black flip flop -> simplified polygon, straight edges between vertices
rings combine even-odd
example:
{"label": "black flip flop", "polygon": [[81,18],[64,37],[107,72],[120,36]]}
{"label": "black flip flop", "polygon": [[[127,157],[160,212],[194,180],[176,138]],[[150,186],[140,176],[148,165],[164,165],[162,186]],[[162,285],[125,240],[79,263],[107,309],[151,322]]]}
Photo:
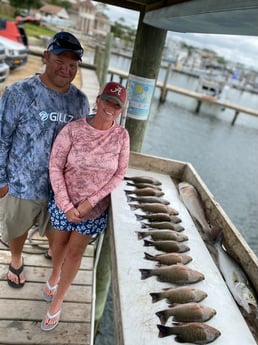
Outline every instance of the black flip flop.
{"label": "black flip flop", "polygon": [[48,254],[48,250],[46,250],[44,254],[44,255],[46,259],[51,260],[52,258],[52,256]]}
{"label": "black flip flop", "polygon": [[0,242],[5,246],[8,248],[9,248],[9,247],[8,243],[4,241],[0,238]]}
{"label": "black flip flop", "polygon": [[20,282],[20,278],[19,276],[23,271],[24,267],[23,263],[20,268],[17,269],[13,268],[11,264],[9,266],[9,271],[16,275],[18,278],[18,284],[8,278],[8,275],[7,277],[8,285],[11,287],[16,288],[20,288],[24,286],[24,285],[25,284]]}

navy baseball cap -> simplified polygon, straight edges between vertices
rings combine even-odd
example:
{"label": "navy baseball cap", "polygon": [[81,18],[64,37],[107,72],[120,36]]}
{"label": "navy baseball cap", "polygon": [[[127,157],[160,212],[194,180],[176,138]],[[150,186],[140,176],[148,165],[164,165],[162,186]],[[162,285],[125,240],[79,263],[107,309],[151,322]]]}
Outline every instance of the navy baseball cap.
{"label": "navy baseball cap", "polygon": [[80,43],[76,37],[70,33],[68,32],[59,32],[52,37],[49,42],[47,50],[48,51],[56,55],[58,55],[64,52],[70,52],[74,53],[78,60],[81,60],[83,55],[84,51]]}

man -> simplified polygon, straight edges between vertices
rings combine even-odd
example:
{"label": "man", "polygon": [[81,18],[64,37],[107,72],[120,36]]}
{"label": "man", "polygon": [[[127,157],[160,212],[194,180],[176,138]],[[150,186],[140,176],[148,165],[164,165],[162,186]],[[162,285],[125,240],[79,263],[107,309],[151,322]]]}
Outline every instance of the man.
{"label": "man", "polygon": [[44,53],[45,70],[43,74],[24,79],[13,84],[6,89],[0,101],[0,201],[4,209],[2,217],[3,240],[8,242],[11,253],[11,261],[7,275],[8,284],[12,287],[19,288],[25,284],[25,276],[23,270],[23,263],[22,250],[30,228],[35,224],[39,225],[41,237],[46,235],[51,249],[53,235],[47,208],[50,186],[48,172],[49,157],[53,141],[60,130],[69,122],[86,116],[89,112],[89,103],[87,97],[71,83],[76,75],[79,63],[83,55],[83,49],[76,37],[67,32],[58,32],[50,41],[47,49]]}

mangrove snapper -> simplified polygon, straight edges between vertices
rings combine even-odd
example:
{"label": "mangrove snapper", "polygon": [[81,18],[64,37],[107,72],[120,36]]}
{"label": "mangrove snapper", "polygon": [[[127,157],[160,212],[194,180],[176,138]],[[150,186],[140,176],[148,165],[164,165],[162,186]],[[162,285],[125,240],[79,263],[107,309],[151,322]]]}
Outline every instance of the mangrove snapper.
{"label": "mangrove snapper", "polygon": [[127,182],[126,185],[138,188],[138,189],[140,188],[144,188],[148,187],[153,188],[157,190],[162,190],[162,188],[157,185],[146,183],[133,183]]}
{"label": "mangrove snapper", "polygon": [[169,205],[170,203],[169,201],[161,197],[155,196],[137,196],[127,195],[127,199],[129,202],[134,201],[136,201],[140,203],[160,203],[165,205]]}
{"label": "mangrove snapper", "polygon": [[207,293],[201,290],[194,288],[193,288],[186,286],[181,286],[183,287],[170,288],[166,288],[162,290],[164,291],[151,293],[150,294],[152,298],[152,302],[154,303],[163,299],[166,299],[166,302],[171,304],[178,303],[199,302],[206,298],[208,296]]}
{"label": "mangrove snapper", "polygon": [[175,326],[169,327],[162,325],[157,325],[159,332],[159,337],[165,337],[171,335],[176,335],[175,341],[182,343],[184,342],[196,344],[207,344],[212,342],[220,336],[221,332],[215,328],[208,325],[204,323],[194,322],[188,323],[174,323]]}
{"label": "mangrove snapper", "polygon": [[156,222],[155,221],[159,222],[166,221],[174,223],[179,223],[182,221],[179,217],[167,214],[168,213],[151,213],[143,215],[135,214],[137,220],[146,220],[152,221]]}
{"label": "mangrove snapper", "polygon": [[150,254],[145,252],[145,259],[158,262],[161,265],[171,265],[179,263],[184,264],[186,264],[192,261],[192,257],[189,256],[185,254],[179,253],[175,253],[159,254],[154,256]]}
{"label": "mangrove snapper", "polygon": [[145,223],[147,222],[141,222],[142,229],[143,228],[150,228],[165,229],[169,229],[180,232],[184,230],[184,227],[182,226],[181,225],[166,221],[162,221],[164,222],[151,222]]}
{"label": "mangrove snapper", "polygon": [[201,227],[203,232],[208,236],[208,238],[213,240],[217,235],[217,230],[213,227],[210,226],[206,218],[203,206],[201,200],[201,199],[195,187],[192,185],[186,182],[182,182],[178,184],[179,192],[181,199],[188,210],[190,214],[198,223]]}
{"label": "mangrove snapper", "polygon": [[155,189],[153,188],[147,187],[145,188],[140,188],[132,190],[123,190],[128,194],[134,194],[138,196],[155,196],[160,197],[164,195],[164,192]]}
{"label": "mangrove snapper", "polygon": [[150,213],[167,213],[171,215],[178,215],[178,211],[173,208],[163,204],[155,202],[156,203],[147,203],[133,204],[129,204],[131,210],[135,210],[140,209],[145,212]]}
{"label": "mangrove snapper", "polygon": [[209,320],[216,314],[216,310],[210,307],[201,305],[199,303],[195,302],[191,302],[187,303],[181,304],[176,304],[172,305],[169,309],[161,310],[163,311],[156,312],[156,314],[159,318],[162,325],[165,325],[169,317],[173,316],[173,320],[179,322],[205,322]]}
{"label": "mangrove snapper", "polygon": [[155,275],[159,281],[172,283],[177,284],[190,284],[198,282],[202,280],[205,278],[203,274],[186,266],[182,264],[175,264],[177,265],[163,266],[152,269],[139,269],[141,273],[141,279],[146,279],[150,277]]}
{"label": "mangrove snapper", "polygon": [[144,246],[151,246],[155,247],[158,250],[169,253],[174,252],[182,253],[190,250],[190,248],[185,244],[184,243],[172,240],[164,240],[156,241],[144,240]]}
{"label": "mangrove snapper", "polygon": [[134,176],[128,177],[130,176],[126,176],[125,175],[124,180],[129,180],[134,182],[135,183],[147,183],[156,185],[160,185],[162,184],[158,179],[148,176]]}
{"label": "mangrove snapper", "polygon": [[176,231],[172,230],[160,229],[156,229],[158,230],[152,229],[154,230],[142,231],[137,231],[138,237],[138,239],[142,239],[149,236],[154,240],[174,240],[179,242],[183,242],[188,240],[188,237],[185,235]]}

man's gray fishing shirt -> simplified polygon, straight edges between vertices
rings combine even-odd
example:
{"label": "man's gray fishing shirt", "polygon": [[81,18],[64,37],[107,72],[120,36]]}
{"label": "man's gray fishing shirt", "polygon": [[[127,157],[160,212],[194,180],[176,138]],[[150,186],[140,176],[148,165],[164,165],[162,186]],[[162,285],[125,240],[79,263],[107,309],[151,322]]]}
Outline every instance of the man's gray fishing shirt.
{"label": "man's gray fishing shirt", "polygon": [[77,88],[71,84],[68,92],[64,93],[58,93],[48,88],[41,81],[39,75],[34,76],[17,82],[7,88],[0,100],[0,188],[7,184],[9,187],[9,194],[19,198],[35,200],[43,199],[47,199],[49,195],[49,176],[48,167],[50,154],[53,141],[58,133],[67,123],[80,118],[86,117],[90,109],[87,97]]}

